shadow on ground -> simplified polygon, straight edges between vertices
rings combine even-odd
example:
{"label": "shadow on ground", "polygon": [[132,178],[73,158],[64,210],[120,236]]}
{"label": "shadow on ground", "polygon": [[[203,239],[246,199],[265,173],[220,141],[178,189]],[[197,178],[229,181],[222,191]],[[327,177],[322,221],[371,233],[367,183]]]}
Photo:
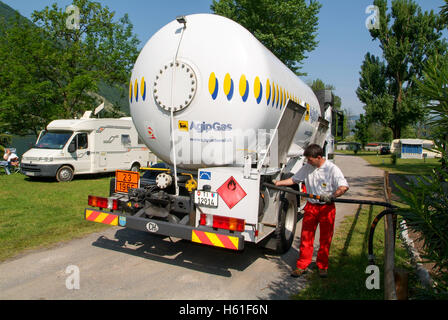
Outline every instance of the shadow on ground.
{"label": "shadow on ground", "polygon": [[282,255],[276,255],[272,251],[247,242],[243,251],[239,252],[198,244],[188,241],[157,235],[151,235],[145,232],[125,228],[116,231],[112,240],[102,235],[91,244],[98,247],[119,252],[170,265],[224,277],[232,277],[232,270],[243,272],[259,259],[265,259],[273,262],[279,267],[271,272],[280,273],[279,280],[271,283],[266,287],[261,289],[258,298],[275,300],[288,299],[305,285],[305,279],[295,279],[289,276],[299,255],[297,249],[300,240],[296,237],[294,246],[286,253]]}
{"label": "shadow on ground", "polygon": [[[346,195],[342,196],[345,198],[356,198],[371,199],[373,198],[384,199],[384,195],[382,189],[383,181],[383,177],[346,177],[346,179],[350,187],[350,188]],[[362,192],[357,190],[365,190]]]}
{"label": "shadow on ground", "polygon": [[[300,244],[300,237],[296,237],[293,246],[284,254],[280,256],[274,256],[268,257],[277,264],[277,269],[281,271],[278,279],[268,284],[269,292],[264,295],[258,295],[258,298],[264,300],[287,300],[304,288],[305,288],[308,282],[307,277],[292,278],[290,272],[295,269],[297,260],[299,257],[299,252],[298,248]],[[297,231],[300,235],[300,230]]]}
{"label": "shadow on ground", "polygon": [[159,235],[151,235],[145,232],[125,228],[117,231],[112,239],[101,236],[91,245],[103,248],[171,265],[225,277],[232,277],[231,270],[243,271],[259,258],[267,259],[264,248],[260,248],[250,243],[245,243],[245,248],[242,252],[230,250],[198,244],[192,242]]}

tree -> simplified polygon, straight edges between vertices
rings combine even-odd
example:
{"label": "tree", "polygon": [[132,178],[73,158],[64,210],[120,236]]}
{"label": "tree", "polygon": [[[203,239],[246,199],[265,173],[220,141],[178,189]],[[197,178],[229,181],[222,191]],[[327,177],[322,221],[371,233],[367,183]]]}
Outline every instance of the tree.
{"label": "tree", "polygon": [[87,0],[74,0],[73,4],[79,8],[79,28],[69,28],[67,24],[74,12],[67,13],[55,4],[40,11],[35,11],[32,15],[33,25],[17,18],[12,27],[4,21],[0,28],[6,30],[0,38],[0,122],[9,122],[8,131],[18,134],[26,134],[30,131],[36,133],[50,121],[57,118],[72,118],[81,116],[85,110],[92,110],[99,102],[95,95],[98,91],[98,84],[104,83],[124,92],[132,66],[136,59],[138,41],[132,31],[132,25],[126,15],[115,23],[114,18],[115,13],[98,3]]}
{"label": "tree", "polygon": [[423,80],[417,83],[419,93],[429,101],[428,106],[430,118],[429,121],[429,125],[436,129],[434,130],[435,141],[443,155],[442,160],[442,166],[445,170],[448,166],[448,57],[446,56],[436,55],[429,60],[425,67]]}
{"label": "tree", "polygon": [[390,129],[383,126],[383,125],[376,123],[370,123],[368,126],[368,139],[369,141],[382,142],[390,142],[392,139],[392,133]]}
{"label": "tree", "polygon": [[418,82],[417,86],[420,94],[426,98],[429,102],[427,106],[430,111],[430,116],[429,123],[434,126],[441,127],[441,129],[448,133],[448,57],[446,56],[438,55],[431,58],[426,65],[424,71],[424,76],[422,81]]}
{"label": "tree", "polygon": [[442,9],[440,13],[442,18],[443,19],[445,24],[447,24],[448,22],[448,0],[445,0],[445,5],[440,8]]}
{"label": "tree", "polygon": [[[11,135],[2,133],[0,133],[0,155],[3,155],[5,147],[9,146],[11,143],[12,138]],[[4,160],[2,159],[4,158],[0,158],[0,161]]]}
{"label": "tree", "polygon": [[315,39],[318,25],[318,13],[322,5],[315,0],[310,0],[308,6],[305,0],[213,0],[211,10],[215,13],[229,18],[239,23],[247,29],[262,43],[271,51],[286,65],[294,72],[299,75],[305,75],[300,72],[302,61],[307,57],[305,53],[314,50],[318,43]]}
{"label": "tree", "polygon": [[424,101],[416,93],[416,82],[422,78],[424,65],[428,59],[438,53],[443,55],[446,51],[446,43],[441,40],[444,24],[442,19],[432,11],[423,13],[420,7],[413,0],[396,0],[392,1],[391,13],[387,13],[387,0],[375,0],[374,3],[380,10],[379,20],[380,24],[379,29],[371,29],[370,33],[373,39],[379,41],[384,60],[367,53],[360,72],[360,84],[357,90],[357,94],[360,100],[365,103],[366,116],[369,122],[376,120],[392,130],[394,139],[401,137],[401,130],[409,124],[416,122],[424,116]]}
{"label": "tree", "polygon": [[355,134],[355,137],[361,144],[363,150],[368,141],[368,123],[366,118],[362,113],[359,118],[356,122],[354,130],[353,130]]}

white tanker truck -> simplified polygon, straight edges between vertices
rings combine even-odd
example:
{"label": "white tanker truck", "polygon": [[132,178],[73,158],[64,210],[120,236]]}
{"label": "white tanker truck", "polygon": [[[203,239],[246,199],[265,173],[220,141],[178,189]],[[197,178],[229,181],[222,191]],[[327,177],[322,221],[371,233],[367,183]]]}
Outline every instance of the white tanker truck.
{"label": "white tanker truck", "polygon": [[289,249],[294,239],[300,200],[296,195],[266,188],[263,184],[295,173],[303,164],[303,150],[310,142],[324,146],[329,157],[333,149],[333,136],[331,132],[333,94],[326,90],[317,95],[248,31],[233,20],[206,13],[179,17],[159,30],[146,44],[135,63],[129,86],[129,99],[132,118],[139,135],[154,154],[165,162],[146,169],[144,175],[120,171],[111,182],[110,196],[106,198],[89,196],[89,207],[85,211],[85,219],[92,221],[190,240],[199,243],[236,250],[243,250],[245,241],[256,243],[282,253]]}

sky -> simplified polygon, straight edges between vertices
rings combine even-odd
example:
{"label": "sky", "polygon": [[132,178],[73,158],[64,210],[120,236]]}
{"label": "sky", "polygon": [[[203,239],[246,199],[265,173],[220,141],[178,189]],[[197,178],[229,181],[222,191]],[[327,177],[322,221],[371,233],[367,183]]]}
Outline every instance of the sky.
{"label": "sky", "polygon": [[[303,62],[301,71],[307,73],[307,76],[301,76],[302,80],[308,82],[318,78],[322,80],[327,84],[331,84],[337,89],[333,92],[342,98],[342,108],[348,110],[351,115],[356,115],[364,112],[362,102],[356,97],[356,90],[359,84],[359,73],[365,54],[369,52],[381,57],[381,52],[378,41],[373,41],[365,24],[370,14],[366,12],[366,8],[373,3],[373,0],[318,0],[322,5],[319,15],[319,26],[317,38],[319,43],[315,50],[307,53],[307,57]],[[213,0],[96,0],[104,6],[108,6],[111,10],[116,12],[116,17],[122,17],[126,12],[134,26],[134,31],[141,43],[141,47],[162,27],[173,20],[178,16],[199,13],[211,13],[210,6]],[[73,2],[69,0],[0,0],[17,10],[24,16],[30,18],[33,10],[41,10],[55,2],[63,9]],[[423,10],[433,10],[438,13],[444,2],[443,0],[416,0]],[[448,33],[444,32],[445,39]]]}

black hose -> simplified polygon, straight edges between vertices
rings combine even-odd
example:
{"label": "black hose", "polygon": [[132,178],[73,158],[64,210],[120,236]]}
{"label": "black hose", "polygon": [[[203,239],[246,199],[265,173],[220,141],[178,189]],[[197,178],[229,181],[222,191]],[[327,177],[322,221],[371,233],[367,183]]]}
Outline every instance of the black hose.
{"label": "black hose", "polygon": [[[383,206],[389,208],[398,208],[390,203],[378,201],[365,200],[337,198],[333,200],[334,202],[345,203],[359,204],[376,205]],[[316,200],[320,200],[320,196],[311,194],[305,193],[300,192],[287,187],[281,187],[268,183],[262,183],[262,186],[265,186],[269,188],[281,191],[287,192],[307,198],[316,199]]]}
{"label": "black hose", "polygon": [[[369,232],[368,253],[368,258],[369,264],[375,264],[375,257],[373,253],[373,242],[374,234],[376,226],[381,219],[387,214],[391,214],[396,216],[396,213],[394,209],[388,208],[383,211],[378,215],[376,216],[371,225],[370,232]],[[395,233],[394,231],[394,235],[395,237]]]}

